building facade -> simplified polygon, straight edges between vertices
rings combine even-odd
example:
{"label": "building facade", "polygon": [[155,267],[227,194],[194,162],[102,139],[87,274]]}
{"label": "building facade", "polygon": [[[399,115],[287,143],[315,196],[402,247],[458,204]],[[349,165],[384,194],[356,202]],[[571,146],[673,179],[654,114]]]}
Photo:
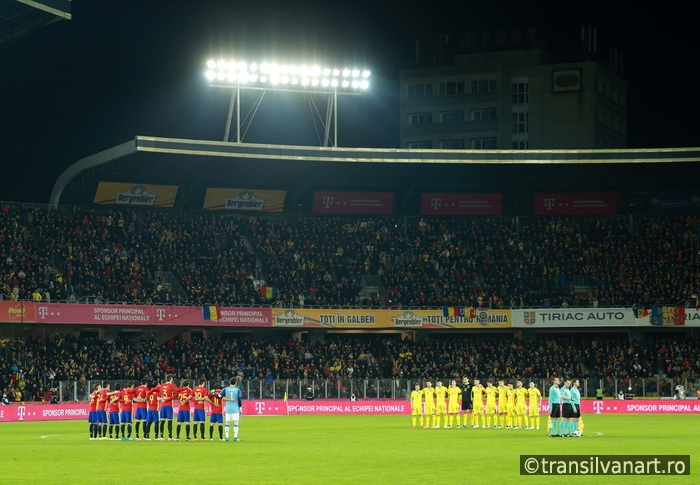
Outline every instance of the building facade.
{"label": "building facade", "polygon": [[402,70],[400,74],[400,102],[400,148],[467,149],[556,149],[625,148],[627,144],[626,96],[628,87],[621,76],[596,60],[578,60],[570,62],[551,62],[547,53],[537,48],[454,56],[453,65]]}

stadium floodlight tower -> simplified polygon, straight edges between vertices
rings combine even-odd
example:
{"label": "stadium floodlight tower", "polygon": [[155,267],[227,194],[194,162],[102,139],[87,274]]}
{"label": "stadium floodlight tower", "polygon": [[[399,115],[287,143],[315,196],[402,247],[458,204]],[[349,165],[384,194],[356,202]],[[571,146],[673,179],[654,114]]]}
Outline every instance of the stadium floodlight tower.
{"label": "stadium floodlight tower", "polygon": [[[206,64],[205,74],[212,87],[232,89],[231,97],[224,137],[224,141],[228,143],[234,108],[236,108],[236,142],[242,142],[241,126],[240,103],[241,90],[259,90],[263,92],[270,90],[310,94],[328,94],[328,103],[324,128],[324,148],[330,145],[338,146],[337,102],[338,94],[359,95],[369,87],[370,71],[353,68],[334,68],[314,66],[299,66],[271,63],[251,63],[241,60],[209,60]],[[331,123],[334,129],[332,142],[330,138]],[[263,99],[261,95],[257,104]]]}

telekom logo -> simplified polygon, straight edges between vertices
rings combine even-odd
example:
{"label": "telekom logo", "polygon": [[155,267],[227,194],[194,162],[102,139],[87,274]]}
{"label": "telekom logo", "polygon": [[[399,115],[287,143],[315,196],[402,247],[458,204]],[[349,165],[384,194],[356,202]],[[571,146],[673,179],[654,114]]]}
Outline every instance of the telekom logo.
{"label": "telekom logo", "polygon": [[553,198],[547,198],[545,199],[544,200],[544,204],[547,210],[552,210],[553,207],[555,203],[555,199]]}
{"label": "telekom logo", "polygon": [[264,402],[255,402],[255,409],[257,414],[263,414],[264,408]]}
{"label": "telekom logo", "polygon": [[26,412],[26,407],[24,406],[19,406],[17,410],[18,420],[21,421],[22,421]]}
{"label": "telekom logo", "polygon": [[441,206],[441,198],[431,198],[430,203],[430,205],[431,209],[436,210],[440,208]]}
{"label": "telekom logo", "polygon": [[603,409],[603,401],[595,400],[597,401],[593,401],[593,407],[596,413],[600,413]]}
{"label": "telekom logo", "polygon": [[41,319],[45,319],[48,313],[48,308],[44,306],[40,306],[38,310],[39,310],[39,314]]}
{"label": "telekom logo", "polygon": [[156,311],[157,320],[159,321],[163,321],[164,319],[165,314],[165,310],[161,308],[157,308]]}
{"label": "telekom logo", "polygon": [[330,208],[333,203],[334,197],[326,196],[327,197],[323,197],[323,207],[327,209]]}

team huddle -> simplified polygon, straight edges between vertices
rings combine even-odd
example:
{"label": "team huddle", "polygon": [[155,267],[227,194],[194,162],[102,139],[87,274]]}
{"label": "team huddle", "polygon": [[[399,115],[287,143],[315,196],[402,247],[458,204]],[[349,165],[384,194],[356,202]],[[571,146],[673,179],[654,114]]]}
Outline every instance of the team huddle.
{"label": "team huddle", "polygon": [[[471,428],[479,428],[536,429],[540,429],[540,415],[541,393],[532,381],[528,389],[524,388],[520,380],[514,385],[500,380],[497,387],[489,380],[485,388],[477,378],[471,386],[469,379],[465,377],[460,388],[453,379],[448,387],[444,387],[441,381],[437,381],[435,388],[429,380],[422,390],[419,384],[415,384],[415,390],[411,392],[412,425],[414,429],[419,419],[421,428],[440,428],[441,418],[444,423],[443,428],[452,428],[456,420],[456,428],[469,428],[469,416],[472,415]],[[460,425],[460,414],[463,418]]]}
{"label": "team huddle", "polygon": [[[200,379],[198,386],[192,389],[188,379],[183,380],[180,388],[173,383],[174,376],[167,375],[164,383],[154,382],[149,387],[147,379],[143,379],[139,386],[134,387],[134,383],[129,383],[124,389],[118,382],[113,391],[108,384],[103,387],[99,384],[95,384],[91,393],[88,419],[90,426],[90,439],[150,440],[152,435],[154,440],[163,441],[166,424],[170,441],[179,441],[183,424],[187,441],[197,440],[199,430],[199,439],[205,441],[206,402],[210,407],[209,430],[209,442],[214,440],[214,426],[218,425],[219,441],[229,441],[230,431],[230,423],[233,423],[234,434],[233,441],[239,441],[238,434],[242,403],[241,377],[230,378],[230,385],[222,389],[208,390],[205,385],[207,380]],[[177,421],[176,434],[173,436],[174,400],[179,400],[179,410],[176,417]],[[143,425],[143,439],[139,436]],[[134,430],[135,437],[131,438]]]}

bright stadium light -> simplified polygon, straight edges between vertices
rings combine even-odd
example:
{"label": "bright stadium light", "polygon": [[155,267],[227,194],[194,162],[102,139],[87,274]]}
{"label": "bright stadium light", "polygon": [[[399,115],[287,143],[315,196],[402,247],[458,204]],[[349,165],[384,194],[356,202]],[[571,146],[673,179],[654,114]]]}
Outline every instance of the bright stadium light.
{"label": "bright stadium light", "polygon": [[211,59],[206,62],[205,76],[211,86],[232,89],[232,93],[224,138],[228,143],[233,114],[233,110],[236,106],[236,142],[241,142],[240,95],[241,89],[286,91],[310,94],[325,94],[329,96],[325,122],[325,131],[324,146],[330,146],[330,125],[334,124],[334,135],[333,144],[337,147],[337,94],[361,94],[369,88],[370,71],[351,67],[280,64],[273,62],[251,62],[241,59]]}
{"label": "bright stadium light", "polygon": [[[341,90],[350,92],[367,89],[369,85],[370,71],[347,68],[311,66],[298,66],[287,64],[265,63],[248,63],[244,61],[230,61],[222,60],[216,61],[212,59],[207,61],[205,75],[209,81],[224,81],[234,87],[240,82],[245,82],[254,87],[265,88],[267,84],[283,84],[326,88],[328,90]],[[345,83],[343,78],[362,79],[367,83]],[[250,76],[242,76],[242,74],[255,73],[261,74],[254,79]]]}

